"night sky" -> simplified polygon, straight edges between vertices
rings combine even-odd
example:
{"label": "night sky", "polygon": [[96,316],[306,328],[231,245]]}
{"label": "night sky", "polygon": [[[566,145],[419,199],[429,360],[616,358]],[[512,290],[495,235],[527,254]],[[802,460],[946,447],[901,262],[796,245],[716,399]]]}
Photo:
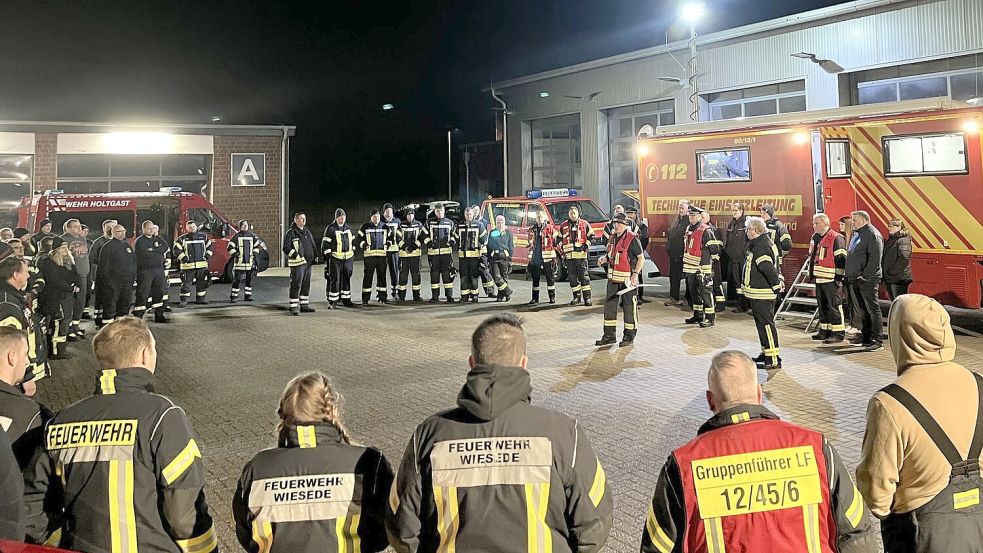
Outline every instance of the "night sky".
{"label": "night sky", "polygon": [[[396,2],[332,0],[313,7],[301,2],[120,2],[19,0],[5,3],[3,31],[0,35],[0,118],[7,120],[62,120],[108,122],[208,122],[212,115],[221,115],[223,123],[296,125],[298,129],[292,144],[292,196],[316,199],[424,197],[446,189],[446,127],[462,128],[456,142],[493,140],[494,134],[493,100],[479,90],[493,79],[500,80],[662,44],[682,37],[687,31],[676,22],[677,0],[419,0]],[[710,32],[838,3],[832,0],[710,0],[700,32]],[[394,103],[396,110],[382,112],[383,103]]]}

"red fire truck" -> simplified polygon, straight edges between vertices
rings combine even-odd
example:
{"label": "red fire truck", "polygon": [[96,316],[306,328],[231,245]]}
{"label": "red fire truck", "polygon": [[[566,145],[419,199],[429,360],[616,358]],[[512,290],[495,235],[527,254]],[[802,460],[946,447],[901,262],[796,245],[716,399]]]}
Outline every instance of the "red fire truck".
{"label": "red fire truck", "polygon": [[228,239],[235,234],[235,230],[224,216],[205,198],[198,194],[167,189],[158,192],[146,192],[91,194],[66,194],[55,191],[47,191],[31,198],[24,198],[17,209],[18,225],[37,233],[42,220],[51,219],[53,233],[60,234],[64,222],[73,217],[89,227],[89,239],[95,239],[102,233],[102,221],[114,218],[127,229],[127,235],[132,238],[139,234],[142,221],[153,220],[160,228],[160,233],[171,243],[184,232],[184,226],[188,220],[195,220],[202,231],[210,234],[214,241],[213,248],[214,253],[209,262],[209,270],[213,278],[231,279],[231,267],[227,250]]}
{"label": "red fire truck", "polygon": [[[592,200],[578,195],[575,189],[537,189],[528,191],[525,196],[502,197],[485,200],[482,206],[482,212],[490,226],[494,226],[496,216],[501,215],[505,217],[506,225],[513,233],[515,249],[512,266],[526,267],[529,263],[531,234],[531,227],[535,224],[538,211],[544,211],[547,215],[547,220],[555,225],[559,225],[567,218],[570,207],[575,206],[579,208],[581,218],[588,222],[594,231],[594,238],[589,246],[588,259],[589,267],[596,268],[598,258],[605,253],[606,246],[602,236],[604,226],[609,220]],[[565,279],[565,268],[561,262],[557,268],[560,280]]]}
{"label": "red fire truck", "polygon": [[665,236],[680,199],[687,198],[710,212],[717,226],[724,229],[731,218],[731,203],[742,201],[755,216],[762,204],[771,203],[792,234],[794,246],[783,267],[790,282],[806,259],[812,232],[812,216],[818,211],[828,213],[836,229],[837,219],[859,209],[869,212],[876,228],[886,237],[886,222],[897,217],[906,221],[913,241],[911,292],[925,294],[951,306],[980,308],[983,279],[983,154],[979,132],[983,122],[983,108],[942,98],[757,117],[728,121],[661,127],[654,137],[640,139],[638,149],[641,204],[649,223],[657,263],[666,263]]}

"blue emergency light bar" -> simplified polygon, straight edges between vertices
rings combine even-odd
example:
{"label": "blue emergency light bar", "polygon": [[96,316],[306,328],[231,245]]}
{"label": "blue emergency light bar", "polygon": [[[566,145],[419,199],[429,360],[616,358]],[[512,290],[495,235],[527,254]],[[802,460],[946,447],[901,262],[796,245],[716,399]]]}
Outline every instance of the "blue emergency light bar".
{"label": "blue emergency light bar", "polygon": [[554,189],[534,189],[526,192],[526,197],[529,199],[551,198],[564,197],[578,196],[576,189],[562,188],[556,188]]}

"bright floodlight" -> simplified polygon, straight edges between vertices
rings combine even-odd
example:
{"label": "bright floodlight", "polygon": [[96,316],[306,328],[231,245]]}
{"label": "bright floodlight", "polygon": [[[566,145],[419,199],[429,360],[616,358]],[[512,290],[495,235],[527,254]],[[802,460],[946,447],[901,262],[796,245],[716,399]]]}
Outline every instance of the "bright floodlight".
{"label": "bright floodlight", "polygon": [[691,22],[697,21],[705,12],[705,7],[702,3],[696,2],[694,3],[689,3],[683,6],[680,12],[680,17],[685,20]]}
{"label": "bright floodlight", "polygon": [[538,95],[542,98],[546,98],[550,96],[550,93],[546,91],[541,91]]}
{"label": "bright floodlight", "polygon": [[394,105],[390,103],[385,103],[387,104],[383,104],[382,109],[385,111],[393,110],[394,109]]}

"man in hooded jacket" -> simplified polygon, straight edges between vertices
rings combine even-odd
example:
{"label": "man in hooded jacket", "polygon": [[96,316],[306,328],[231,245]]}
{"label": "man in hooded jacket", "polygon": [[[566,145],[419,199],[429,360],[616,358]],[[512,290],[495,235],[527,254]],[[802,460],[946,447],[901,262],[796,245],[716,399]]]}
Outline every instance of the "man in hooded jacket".
{"label": "man in hooded jacket", "polygon": [[431,416],[418,427],[409,441],[392,490],[386,524],[391,544],[398,553],[448,551],[486,551],[492,543],[495,551],[521,553],[540,551],[591,553],[600,550],[609,535],[613,518],[613,504],[605,473],[589,442],[576,421],[560,413],[530,404],[531,383],[526,367],[526,339],[519,319],[511,314],[500,314],[482,321],[472,336],[471,370],[458,397],[458,407]]}
{"label": "man in hooded jacket", "polygon": [[948,313],[937,301],[919,294],[898,296],[891,308],[888,325],[889,345],[897,367],[898,378],[890,385],[877,392],[869,402],[861,461],[856,471],[858,486],[872,513],[880,519],[885,552],[924,553],[959,551],[979,551],[983,540],[983,505],[981,499],[980,453],[983,448],[983,378],[953,361],[956,349],[953,330]]}

